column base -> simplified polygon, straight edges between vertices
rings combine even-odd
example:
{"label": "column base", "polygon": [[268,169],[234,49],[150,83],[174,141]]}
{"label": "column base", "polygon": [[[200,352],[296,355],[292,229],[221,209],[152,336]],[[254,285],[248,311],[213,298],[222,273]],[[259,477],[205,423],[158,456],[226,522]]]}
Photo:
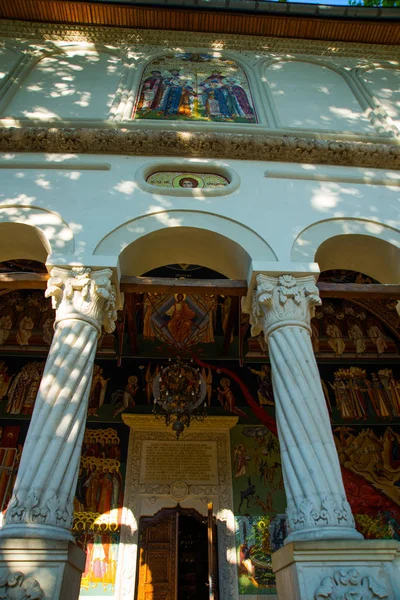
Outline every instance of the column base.
{"label": "column base", "polygon": [[70,542],[33,539],[0,539],[0,583],[18,595],[19,586],[23,586],[27,578],[31,579],[30,585],[37,594],[32,597],[48,600],[77,600],[79,596],[81,576],[85,566],[86,554],[77,546]]}
{"label": "column base", "polygon": [[349,598],[362,598],[386,600],[400,600],[400,543],[393,540],[319,540],[293,542],[286,545],[272,555],[272,564],[275,575],[279,600],[329,600]]}
{"label": "column base", "polygon": [[292,542],[303,541],[330,540],[360,540],[364,539],[362,534],[357,531],[354,527],[334,527],[325,526],[323,527],[315,527],[308,529],[300,529],[289,534],[283,543],[286,545]]}

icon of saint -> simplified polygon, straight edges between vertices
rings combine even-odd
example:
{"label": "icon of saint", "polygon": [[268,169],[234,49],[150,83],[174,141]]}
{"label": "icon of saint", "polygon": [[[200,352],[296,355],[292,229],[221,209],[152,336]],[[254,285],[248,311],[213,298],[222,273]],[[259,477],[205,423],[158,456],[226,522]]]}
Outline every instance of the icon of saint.
{"label": "icon of saint", "polygon": [[183,343],[189,336],[192,329],[192,320],[195,316],[195,312],[190,309],[185,299],[185,295],[181,293],[175,294],[175,303],[167,310],[165,314],[171,317],[167,326],[169,331],[176,343]]}

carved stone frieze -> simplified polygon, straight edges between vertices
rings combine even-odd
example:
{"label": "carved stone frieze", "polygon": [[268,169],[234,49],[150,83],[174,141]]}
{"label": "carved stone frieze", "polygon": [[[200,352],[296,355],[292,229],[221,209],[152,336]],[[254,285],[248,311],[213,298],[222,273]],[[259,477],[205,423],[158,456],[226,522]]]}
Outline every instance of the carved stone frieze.
{"label": "carved stone frieze", "polygon": [[0,570],[0,598],[7,600],[39,600],[43,598],[44,594],[38,581],[33,578],[25,576],[21,571],[11,572],[4,570]]}
{"label": "carved stone frieze", "polygon": [[305,54],[322,56],[348,57],[395,60],[400,58],[400,51],[398,47],[386,45],[350,43],[330,41],[314,41],[290,38],[284,38],[214,33],[159,30],[150,30],[114,27],[78,26],[74,25],[35,23],[8,20],[0,23],[0,36],[7,37],[14,39],[18,38],[32,40],[74,42],[86,42],[90,40],[93,44],[143,45],[146,52],[154,51],[154,46],[169,47],[180,49],[184,47],[211,48],[215,50],[223,50],[255,51],[266,54],[282,52],[292,54]]}
{"label": "carved stone frieze", "polygon": [[160,129],[143,129],[136,127],[130,130],[114,129],[45,128],[45,127],[0,128],[0,152],[33,152],[91,154],[156,155],[217,158],[323,164],[392,169],[400,169],[400,145],[367,142],[323,140],[290,136],[275,136],[255,131],[251,134],[197,131],[182,133],[178,131],[168,131]]}
{"label": "carved stone frieze", "polygon": [[377,584],[373,578],[366,574],[361,573],[355,569],[351,569],[347,571],[342,570],[338,570],[330,577],[324,577],[319,588],[315,591],[315,600],[324,600],[328,599],[335,600],[364,600],[387,599],[389,596],[383,587]]}

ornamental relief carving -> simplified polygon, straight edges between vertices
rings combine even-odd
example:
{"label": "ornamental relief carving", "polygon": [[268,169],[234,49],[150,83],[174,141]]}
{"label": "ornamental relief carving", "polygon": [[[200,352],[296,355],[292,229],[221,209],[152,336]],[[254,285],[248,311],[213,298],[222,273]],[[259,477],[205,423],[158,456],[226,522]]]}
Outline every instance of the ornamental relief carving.
{"label": "ornamental relief carving", "polygon": [[0,570],[0,598],[7,600],[39,600],[44,598],[44,594],[38,581],[30,577],[26,577],[26,575],[20,571],[12,572],[8,572],[4,570]]}
{"label": "ornamental relief carving", "polygon": [[387,599],[389,596],[383,587],[376,583],[373,578],[354,569],[346,570],[338,570],[330,577],[325,577],[321,582],[321,586],[315,591],[315,600],[324,600],[328,599],[335,600],[364,600]]}
{"label": "ornamental relief carving", "polygon": [[[217,447],[217,461],[218,485],[189,485],[184,481],[176,481],[169,484],[148,483],[144,484],[139,483],[143,453],[142,443],[147,440],[177,443],[173,435],[164,429],[156,431],[132,431],[128,456],[125,496],[125,514],[121,531],[121,545],[123,550],[119,568],[123,576],[116,576],[120,583],[119,597],[123,600],[131,600],[134,593],[136,575],[131,566],[136,564],[139,520],[142,510],[148,517],[150,509],[155,512],[159,510],[163,497],[176,504],[186,500],[191,496],[196,499],[195,503],[198,507],[203,506],[202,514],[207,514],[207,502],[212,500],[216,508],[218,533],[219,574],[220,580],[221,600],[238,599],[236,567],[235,544],[229,437],[228,433],[199,431],[186,433],[183,442],[215,442]],[[225,508],[218,511],[219,505]]]}
{"label": "ornamental relief carving", "polygon": [[400,169],[400,148],[390,142],[383,143],[327,140],[289,136],[272,136],[265,133],[249,134],[199,131],[194,135],[182,136],[179,131],[169,131],[157,129],[135,129],[123,131],[118,129],[50,129],[43,127],[1,128],[0,129],[0,152],[23,152],[113,154],[158,156],[165,155],[172,157],[223,158],[337,165],[392,169]]}

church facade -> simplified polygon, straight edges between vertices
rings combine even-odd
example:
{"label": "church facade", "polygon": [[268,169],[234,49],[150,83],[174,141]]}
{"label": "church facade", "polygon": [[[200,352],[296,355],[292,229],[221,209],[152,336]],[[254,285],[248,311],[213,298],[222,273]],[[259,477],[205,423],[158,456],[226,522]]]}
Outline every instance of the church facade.
{"label": "church facade", "polygon": [[398,599],[399,595],[400,347],[399,286],[400,244],[399,193],[400,53],[396,45],[245,35],[4,21],[0,23],[0,427],[0,503],[0,588],[4,598],[89,599],[140,600],[240,599],[303,600],[353,597]]}

